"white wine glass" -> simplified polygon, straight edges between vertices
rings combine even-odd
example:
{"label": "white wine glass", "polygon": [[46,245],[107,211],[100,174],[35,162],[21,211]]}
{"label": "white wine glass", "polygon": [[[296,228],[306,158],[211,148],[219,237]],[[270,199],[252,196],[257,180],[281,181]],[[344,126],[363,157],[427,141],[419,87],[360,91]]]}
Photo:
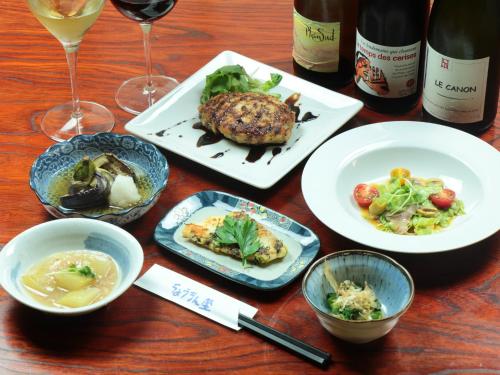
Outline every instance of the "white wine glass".
{"label": "white wine glass", "polygon": [[179,84],[177,80],[171,77],[152,74],[151,49],[150,45],[151,37],[151,31],[153,22],[164,16],[172,10],[178,0],[111,0],[118,11],[126,17],[139,23],[143,33],[145,57],[146,61],[146,75],[132,78],[124,82],[117,91],[115,98],[119,107],[128,112],[134,114],[139,114],[156,102],[164,96]]}
{"label": "white wine glass", "polygon": [[97,103],[80,100],[78,87],[76,66],[78,50],[84,35],[97,19],[103,9],[105,0],[27,0],[30,9],[37,19],[45,26],[47,30],[59,40],[64,48],[69,68],[72,97],[72,101],[57,106],[47,111],[42,120],[41,129],[47,136],[57,141],[68,139],[77,134],[91,134],[109,131],[114,127],[114,116],[108,109]]}

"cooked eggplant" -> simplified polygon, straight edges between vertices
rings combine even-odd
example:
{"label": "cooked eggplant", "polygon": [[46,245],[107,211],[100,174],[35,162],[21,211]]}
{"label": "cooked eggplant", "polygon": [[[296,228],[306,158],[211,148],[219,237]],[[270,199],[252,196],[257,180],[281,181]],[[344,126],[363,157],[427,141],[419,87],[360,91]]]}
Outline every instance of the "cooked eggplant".
{"label": "cooked eggplant", "polygon": [[82,182],[82,186],[88,186],[93,178],[96,168],[94,163],[88,156],[84,156],[77,164],[74,171],[73,176],[74,181]]}
{"label": "cooked eggplant", "polygon": [[120,175],[131,176],[136,182],[136,177],[134,171],[119,159],[115,155],[111,153],[103,153],[92,160],[97,170],[103,169],[109,172],[114,175]]}
{"label": "cooked eggplant", "polygon": [[133,177],[134,182],[137,182],[136,176],[133,170],[111,153],[104,153],[91,160],[88,156],[84,156],[76,165],[73,173],[71,186],[70,184],[67,194],[60,197],[60,203],[62,207],[70,209],[83,209],[102,206],[109,204],[109,197],[111,192],[111,188],[114,183],[118,175]]}
{"label": "cooked eggplant", "polygon": [[81,209],[101,206],[107,204],[108,196],[110,191],[111,185],[107,179],[107,178],[96,172],[90,184],[83,186],[81,182],[78,181],[71,185],[69,190],[69,194],[60,197],[61,206],[71,209]]}

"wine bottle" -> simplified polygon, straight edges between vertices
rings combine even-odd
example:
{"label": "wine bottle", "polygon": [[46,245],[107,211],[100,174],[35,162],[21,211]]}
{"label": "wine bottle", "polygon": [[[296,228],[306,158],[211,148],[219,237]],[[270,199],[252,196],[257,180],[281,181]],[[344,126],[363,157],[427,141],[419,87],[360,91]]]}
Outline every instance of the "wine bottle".
{"label": "wine bottle", "polygon": [[380,112],[391,113],[406,112],[416,105],[421,93],[422,62],[425,45],[425,27],[429,6],[429,0],[360,0],[356,36],[355,75],[356,91],[367,107]]}
{"label": "wine bottle", "polygon": [[310,81],[331,89],[346,85],[352,80],[355,36],[355,26],[357,11],[357,0],[294,0],[294,25],[293,62],[295,74]]}
{"label": "wine bottle", "polygon": [[423,113],[426,120],[452,126],[473,133],[479,133],[490,127],[496,115],[499,91],[499,56],[500,34],[499,30],[500,8],[500,0],[435,0],[431,12],[428,32],[423,95]]}

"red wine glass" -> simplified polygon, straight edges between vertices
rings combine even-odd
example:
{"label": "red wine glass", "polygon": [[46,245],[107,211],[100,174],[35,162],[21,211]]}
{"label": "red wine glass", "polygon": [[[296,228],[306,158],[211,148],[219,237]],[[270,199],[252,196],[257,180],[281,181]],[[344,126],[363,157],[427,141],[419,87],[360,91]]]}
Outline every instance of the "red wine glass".
{"label": "red wine glass", "polygon": [[111,0],[118,11],[126,17],[139,23],[143,32],[145,56],[146,62],[146,75],[129,79],[122,84],[118,90],[115,97],[117,104],[124,110],[137,115],[152,105],[178,85],[178,81],[173,78],[160,75],[152,75],[151,49],[150,45],[151,39],[151,31],[153,22],[161,18],[170,12],[176,4],[177,0]]}

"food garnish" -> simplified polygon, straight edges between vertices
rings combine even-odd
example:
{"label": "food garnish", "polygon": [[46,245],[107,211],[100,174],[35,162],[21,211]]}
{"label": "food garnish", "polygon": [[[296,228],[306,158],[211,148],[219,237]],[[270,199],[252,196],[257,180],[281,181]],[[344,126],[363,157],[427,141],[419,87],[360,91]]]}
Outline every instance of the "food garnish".
{"label": "food garnish", "polygon": [[264,226],[251,218],[245,212],[239,211],[235,211],[223,216],[209,216],[200,223],[186,223],[182,230],[182,236],[194,244],[204,247],[216,253],[227,255],[241,260],[244,267],[247,267],[249,263],[264,265],[280,259],[286,256],[288,250],[284,243],[279,239]]}
{"label": "food garnish", "polygon": [[423,178],[412,176],[409,170],[402,168],[394,168],[390,174],[390,179],[380,184],[358,184],[355,188],[353,194],[356,201],[360,207],[368,210],[363,212],[363,216],[374,223],[378,229],[404,235],[419,235],[430,234],[449,226],[454,218],[465,213],[463,202],[455,198],[455,192],[445,187],[443,181],[437,178]]}
{"label": "food garnish", "polygon": [[327,302],[333,315],[344,320],[373,320],[382,318],[382,312],[380,302],[378,301],[372,288],[365,282],[364,286],[362,287],[349,280],[345,280],[340,283],[336,292],[327,294]]}
{"label": "food garnish", "polygon": [[331,293],[327,293],[327,303],[333,316],[345,320],[368,320],[381,319],[383,316],[380,303],[377,299],[373,290],[365,280],[363,288],[349,280],[345,280],[340,283],[337,282],[330,267],[324,261],[323,266],[323,272],[325,277],[333,290]]}
{"label": "food garnish", "polygon": [[254,254],[261,246],[257,234],[257,227],[255,221],[250,220],[248,217],[244,218],[234,218],[228,215],[224,217],[223,226],[216,229],[216,240],[218,243],[226,245],[237,244],[240,250],[242,261],[242,265],[246,268],[248,257]]}
{"label": "food garnish", "polygon": [[206,84],[201,96],[200,100],[202,104],[206,102],[212,97],[222,93],[233,92],[251,92],[266,93],[271,89],[275,87],[281,82],[282,78],[281,74],[271,73],[270,80],[263,82],[248,75],[248,74],[242,66],[238,65],[228,65],[218,69],[214,72],[206,77]]}
{"label": "food garnish", "polygon": [[444,189],[439,192],[440,193],[432,194],[429,197],[429,198],[433,204],[437,207],[441,209],[446,209],[450,208],[453,203],[455,199],[455,192],[449,189]]}
{"label": "food garnish", "polygon": [[360,207],[369,207],[371,204],[374,198],[378,196],[378,192],[376,188],[363,183],[357,185],[354,190],[353,194],[354,198]]}
{"label": "food garnish", "polygon": [[96,278],[96,275],[88,265],[78,267],[76,264],[72,264],[68,267],[67,271],[70,272],[74,272],[86,277],[92,278]]}

